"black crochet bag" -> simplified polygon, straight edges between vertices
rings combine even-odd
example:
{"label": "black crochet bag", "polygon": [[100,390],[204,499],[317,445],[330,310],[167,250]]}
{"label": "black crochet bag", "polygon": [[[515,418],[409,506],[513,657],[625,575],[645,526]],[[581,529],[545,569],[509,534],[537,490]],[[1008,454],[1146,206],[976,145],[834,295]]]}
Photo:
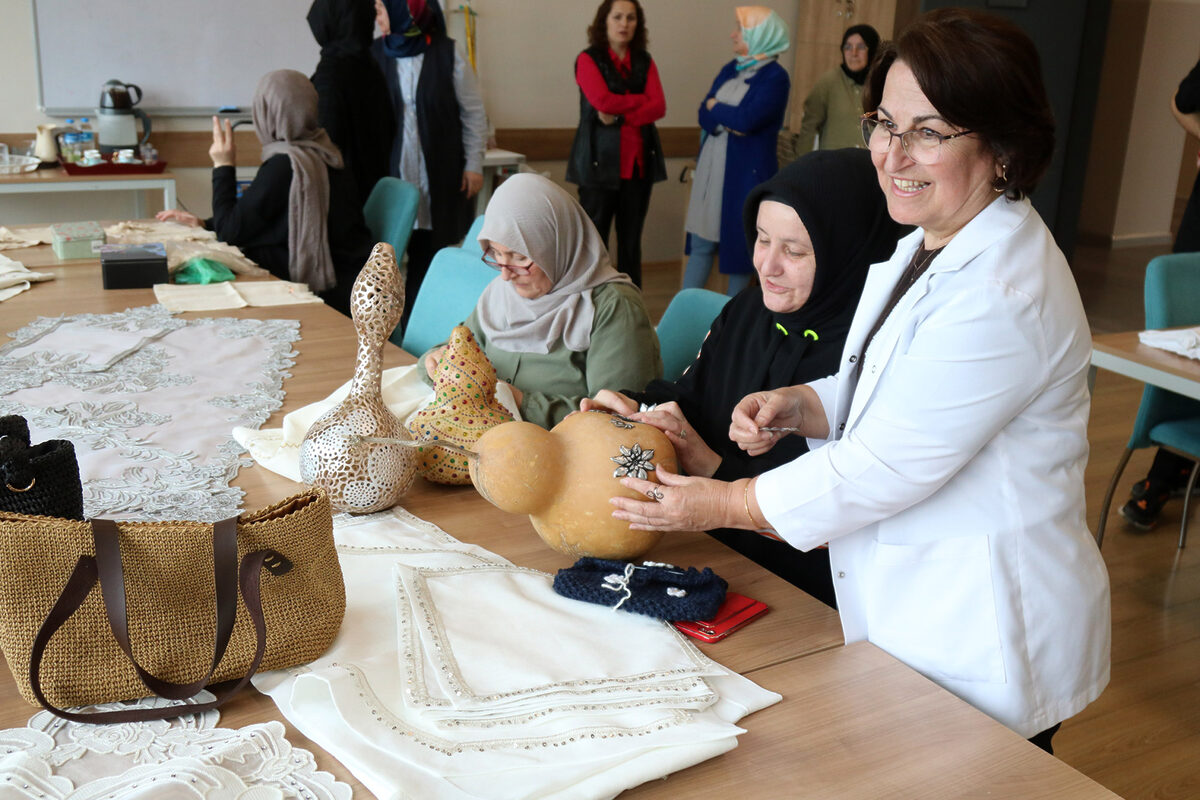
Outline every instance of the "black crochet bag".
{"label": "black crochet bag", "polygon": [[0,510],[21,514],[48,516],[79,520],[83,519],[82,487],[74,448],[71,442],[64,440],[51,440],[31,446],[27,421],[21,415],[0,416]]}
{"label": "black crochet bag", "polygon": [[725,598],[727,583],[708,568],[699,571],[692,566],[684,570],[669,564],[646,562],[639,566],[626,562],[585,557],[579,559],[572,567],[559,570],[553,582],[553,588],[559,595],[671,621],[710,620],[717,612]]}

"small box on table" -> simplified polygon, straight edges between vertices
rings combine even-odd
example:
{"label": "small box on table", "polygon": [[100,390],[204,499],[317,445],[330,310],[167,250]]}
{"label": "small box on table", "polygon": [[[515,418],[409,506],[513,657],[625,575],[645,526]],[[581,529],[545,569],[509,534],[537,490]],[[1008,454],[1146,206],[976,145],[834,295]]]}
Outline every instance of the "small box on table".
{"label": "small box on table", "polygon": [[100,253],[103,285],[104,289],[150,288],[155,284],[170,282],[165,247],[160,243],[145,243],[143,244],[105,244],[100,247]]}
{"label": "small box on table", "polygon": [[94,258],[106,240],[104,230],[96,221],[82,222],[56,223],[50,226],[53,250],[59,259],[71,259]]}

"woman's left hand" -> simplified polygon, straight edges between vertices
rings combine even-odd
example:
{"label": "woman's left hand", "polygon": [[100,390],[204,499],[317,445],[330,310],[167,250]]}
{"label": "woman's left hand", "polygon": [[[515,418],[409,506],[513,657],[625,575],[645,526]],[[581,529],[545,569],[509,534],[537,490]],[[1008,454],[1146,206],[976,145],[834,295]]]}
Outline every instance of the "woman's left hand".
{"label": "woman's left hand", "polygon": [[721,456],[711,449],[690,424],[676,402],[659,403],[653,410],[628,415],[631,420],[651,425],[663,432],[672,443],[680,466],[685,473],[695,476],[712,477],[722,460]]}
{"label": "woman's left hand", "polygon": [[623,497],[610,497],[610,502],[615,508],[611,516],[628,522],[631,530],[698,531],[732,526],[734,519],[730,511],[734,509],[731,484],[706,478],[680,476],[658,464],[655,471],[660,483],[629,477],[621,478],[621,484],[650,499],[640,500]]}
{"label": "woman's left hand", "polygon": [[706,110],[711,111],[718,101],[715,97],[710,97],[705,101]]}
{"label": "woman's left hand", "polygon": [[523,392],[513,384],[509,383],[508,385],[514,398],[515,403],[519,409],[523,400]]}
{"label": "woman's left hand", "polygon": [[618,121],[618,116],[597,111],[598,118],[603,125],[610,126],[614,124]]}
{"label": "woman's left hand", "polygon": [[231,166],[236,166],[236,150],[231,121],[227,118],[223,120],[214,115],[212,119],[212,130],[213,142],[208,151],[214,167]]}

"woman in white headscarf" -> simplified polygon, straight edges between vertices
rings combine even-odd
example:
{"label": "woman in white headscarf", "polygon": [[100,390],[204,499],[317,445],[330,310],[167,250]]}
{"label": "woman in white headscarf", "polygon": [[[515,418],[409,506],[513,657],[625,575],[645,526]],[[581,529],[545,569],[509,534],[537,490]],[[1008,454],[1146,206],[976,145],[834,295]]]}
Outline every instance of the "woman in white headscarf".
{"label": "woman in white headscarf", "polygon": [[360,268],[369,256],[373,241],[364,221],[353,177],[343,169],[342,155],[317,121],[318,94],[307,76],[293,70],[277,70],[261,77],[251,107],[255,130],[262,147],[262,164],[239,200],[236,195],[236,150],[230,121],[213,118],[213,143],[208,152],[213,161],[213,217],[204,221],[189,213],[173,209],[158,213],[157,218],[210,228],[225,242],[240,247],[247,256],[281,279],[303,282],[335,308],[349,315],[349,292]]}
{"label": "woman in white headscarf", "polygon": [[728,276],[728,296],[733,296],[748,285],[754,271],[742,228],[742,206],[752,188],[772,177],[778,171],[777,141],[789,95],[790,80],[785,69],[778,64],[778,56],[790,47],[788,27],[775,11],[761,6],[740,6],[735,9],[736,23],[732,36],[735,59],[723,66],[699,109],[702,143],[695,173],[685,225],[688,236],[689,257],[683,281],[683,288],[699,288],[705,285],[719,249],[719,270]]}
{"label": "woman in white headscarf", "polygon": [[[658,341],[639,291],[628,276],[615,270],[592,221],[569,193],[547,178],[534,174],[518,174],[507,179],[491,197],[479,237],[484,262],[501,273],[487,286],[466,323],[501,379],[512,384],[523,419],[550,428],[579,407],[580,400],[610,386],[642,386],[662,374]],[[440,346],[426,353],[422,362],[431,376],[441,353]]]}

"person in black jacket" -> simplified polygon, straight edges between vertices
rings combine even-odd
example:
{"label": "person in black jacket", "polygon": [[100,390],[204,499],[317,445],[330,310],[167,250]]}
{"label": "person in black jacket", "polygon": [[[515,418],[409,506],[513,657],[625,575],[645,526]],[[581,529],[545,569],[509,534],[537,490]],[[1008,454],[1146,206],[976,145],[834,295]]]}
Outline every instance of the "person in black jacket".
{"label": "person in black jacket", "polygon": [[240,200],[236,196],[236,152],[231,122],[213,117],[213,143],[208,151],[213,162],[213,217],[204,221],[187,212],[172,209],[159,212],[156,218],[205,227],[279,278],[305,283],[331,306],[349,316],[349,295],[355,278],[368,257],[374,242],[364,220],[352,176],[342,168],[341,154],[317,121],[317,93],[308,77],[294,70],[279,70],[263,76],[256,89],[252,111],[255,129],[262,146],[263,163]]}
{"label": "person in black jacket", "polygon": [[580,121],[569,156],[565,180],[578,185],[580,203],[596,225],[602,239],[607,243],[614,216],[617,236],[616,266],[641,286],[641,235],[653,184],[666,178],[665,163],[655,121],[665,115],[665,100],[657,69],[646,48],[647,37],[644,13],[638,0],[603,0],[588,31],[589,45],[575,60],[575,77],[580,89]]}
{"label": "person in black jacket", "polygon": [[[675,446],[681,469],[689,474],[731,480],[755,476],[807,453],[806,439],[794,435],[783,438],[768,452],[752,458],[728,438],[732,410],[743,397],[754,392],[811,381],[836,372],[869,265],[889,258],[904,228],[891,220],[868,150],[844,149],[808,153],[750,191],[743,210],[744,231],[761,285],[748,287],[733,298],[716,318],[694,363],[676,381],[654,380],[642,391],[602,391],[580,408],[605,408],[664,430]],[[827,549],[816,549],[806,553],[773,539],[716,531],[712,535],[830,605],[835,603]],[[760,209],[766,201],[791,221],[791,227],[779,230]],[[655,403],[653,410],[638,411]]]}
{"label": "person in black jacket", "polygon": [[391,145],[396,131],[392,105],[382,71],[370,52],[376,14],[373,0],[314,0],[307,15],[308,24],[321,50],[320,59],[311,79],[318,93],[318,121],[342,153],[346,168],[354,177],[360,199],[364,204],[378,179],[388,174]]}

